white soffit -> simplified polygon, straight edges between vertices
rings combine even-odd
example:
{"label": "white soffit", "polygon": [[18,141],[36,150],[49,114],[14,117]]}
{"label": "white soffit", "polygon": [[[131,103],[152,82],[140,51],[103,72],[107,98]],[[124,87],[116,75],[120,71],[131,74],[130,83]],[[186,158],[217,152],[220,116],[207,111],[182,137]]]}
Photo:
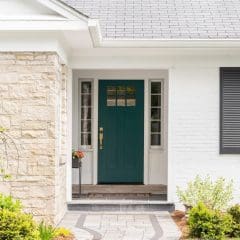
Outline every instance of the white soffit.
{"label": "white soffit", "polygon": [[66,19],[66,18],[55,11],[38,2],[39,1],[25,0],[1,0],[0,3],[0,19],[3,20],[23,20],[30,19],[28,20],[41,19]]}
{"label": "white soffit", "polygon": [[62,3],[56,0],[0,0],[0,30],[60,30],[76,30],[87,29],[88,18],[84,15],[76,11]]}
{"label": "white soffit", "polygon": [[61,57],[64,62],[66,62],[71,49],[80,48],[83,43],[87,46],[92,46],[92,44],[88,28],[88,17],[57,0],[0,0],[0,51],[56,51]]}

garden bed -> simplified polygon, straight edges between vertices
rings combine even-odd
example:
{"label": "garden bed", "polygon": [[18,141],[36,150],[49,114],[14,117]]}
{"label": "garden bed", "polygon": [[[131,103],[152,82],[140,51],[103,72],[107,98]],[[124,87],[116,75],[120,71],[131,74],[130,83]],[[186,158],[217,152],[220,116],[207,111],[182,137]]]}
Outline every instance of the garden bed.
{"label": "garden bed", "polygon": [[185,213],[182,211],[177,210],[175,211],[171,214],[171,216],[172,218],[182,233],[181,240],[188,239],[189,231],[187,224],[187,219],[186,221]]}
{"label": "garden bed", "polygon": [[69,236],[65,237],[64,236],[60,236],[53,239],[56,240],[74,240],[77,239],[73,236]]}

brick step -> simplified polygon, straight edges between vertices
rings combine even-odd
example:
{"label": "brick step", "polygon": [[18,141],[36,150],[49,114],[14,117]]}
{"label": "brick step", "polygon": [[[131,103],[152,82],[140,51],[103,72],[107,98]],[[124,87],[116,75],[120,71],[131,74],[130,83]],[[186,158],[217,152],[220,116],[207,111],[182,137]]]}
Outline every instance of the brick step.
{"label": "brick step", "polygon": [[171,212],[175,210],[175,206],[174,203],[166,202],[167,201],[145,200],[102,200],[82,199],[80,200],[74,200],[68,203],[68,210],[71,211],[94,211],[98,212],[111,211],[127,212],[128,211],[138,212],[153,211],[167,211]]}

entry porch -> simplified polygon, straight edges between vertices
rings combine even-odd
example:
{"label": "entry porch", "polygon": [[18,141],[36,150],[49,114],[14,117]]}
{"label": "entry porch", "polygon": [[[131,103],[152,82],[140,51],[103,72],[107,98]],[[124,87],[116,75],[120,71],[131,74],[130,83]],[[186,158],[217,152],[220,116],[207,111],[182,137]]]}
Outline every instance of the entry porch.
{"label": "entry porch", "polygon": [[88,198],[103,199],[110,199],[114,198],[127,199],[146,199],[155,198],[162,201],[167,201],[168,181],[167,138],[167,122],[168,82],[168,70],[73,70],[72,88],[73,132],[72,146],[75,150],[80,149],[86,154],[82,161],[81,182],[83,184],[81,197],[78,193],[79,189],[79,170],[72,165],[72,200]]}

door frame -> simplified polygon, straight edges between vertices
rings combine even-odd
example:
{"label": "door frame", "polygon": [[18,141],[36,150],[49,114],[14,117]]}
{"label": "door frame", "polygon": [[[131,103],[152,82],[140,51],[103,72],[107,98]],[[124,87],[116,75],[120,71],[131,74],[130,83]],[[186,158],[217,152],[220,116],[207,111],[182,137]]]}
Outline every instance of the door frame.
{"label": "door frame", "polygon": [[98,150],[99,152],[98,145],[98,106],[99,90],[98,92],[99,86],[99,81],[103,80],[143,80],[144,84],[144,143],[143,170],[143,184],[146,185],[149,183],[149,150],[148,152],[149,144],[149,123],[148,119],[149,117],[148,113],[149,109],[148,110],[149,102],[148,90],[149,88],[149,79],[147,78],[131,77],[133,76],[128,77],[114,76],[116,77],[110,76],[105,76],[107,77],[96,78],[94,79],[93,84],[93,110],[94,108],[93,117],[93,137],[92,135],[93,141],[93,184],[96,185],[98,184]]}

